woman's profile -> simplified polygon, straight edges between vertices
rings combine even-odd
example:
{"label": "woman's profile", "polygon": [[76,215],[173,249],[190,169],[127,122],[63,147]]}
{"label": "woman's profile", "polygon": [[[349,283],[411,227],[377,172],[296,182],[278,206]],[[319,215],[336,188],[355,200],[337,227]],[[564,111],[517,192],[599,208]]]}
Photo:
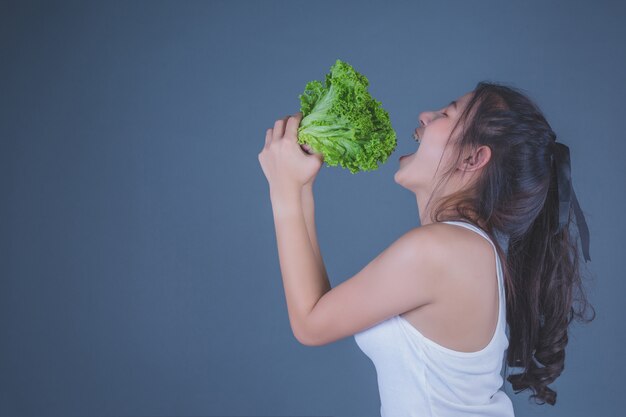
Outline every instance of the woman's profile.
{"label": "woman's profile", "polygon": [[394,181],[415,194],[421,225],[406,232],[351,278],[331,289],[317,241],[314,214],[313,183],[324,157],[303,151],[295,140],[301,114],[279,120],[266,133],[266,143],[258,158],[270,185],[279,256],[290,323],[295,337],[305,345],[318,346],[351,336],[376,367],[383,417],[416,416],[514,416],[511,400],[503,390],[503,365],[521,369],[507,377],[516,393],[529,389],[537,403],[556,404],[556,392],[548,387],[563,371],[570,322],[574,319],[584,322],[588,304],[582,281],[576,235],[570,232],[571,223],[578,225],[585,260],[590,260],[588,229],[571,184],[569,149],[559,141],[537,105],[518,89],[497,83],[479,82],[475,89],[437,110],[420,113],[414,139],[420,143],[416,152],[402,157]]}

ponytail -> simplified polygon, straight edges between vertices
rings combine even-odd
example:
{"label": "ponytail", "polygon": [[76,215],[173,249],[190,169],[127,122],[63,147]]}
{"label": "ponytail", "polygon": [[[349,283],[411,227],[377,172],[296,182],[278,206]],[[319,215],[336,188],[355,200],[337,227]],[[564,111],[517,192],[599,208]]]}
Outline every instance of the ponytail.
{"label": "ponytail", "polygon": [[[556,392],[548,387],[564,370],[565,348],[568,342],[568,327],[573,319],[588,322],[584,317],[584,313],[589,305],[584,294],[579,267],[578,246],[570,233],[571,211],[575,212],[579,234],[583,241],[583,252],[586,260],[590,260],[588,245],[589,232],[572,187],[569,166],[569,147],[555,142],[553,170],[546,200],[541,211],[526,234],[509,242],[507,262],[511,276],[510,282],[515,286],[515,299],[508,312],[508,316],[518,321],[511,329],[507,364],[523,368],[523,372],[507,377],[516,393],[530,388],[535,393],[530,396],[540,404],[548,403],[554,405],[556,401]],[[579,302],[578,306],[573,305],[575,301]]]}

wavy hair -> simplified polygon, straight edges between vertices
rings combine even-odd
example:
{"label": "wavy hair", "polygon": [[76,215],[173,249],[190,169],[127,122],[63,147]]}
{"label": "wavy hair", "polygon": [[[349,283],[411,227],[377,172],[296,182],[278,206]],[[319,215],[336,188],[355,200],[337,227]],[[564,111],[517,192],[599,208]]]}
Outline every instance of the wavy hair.
{"label": "wavy hair", "polygon": [[[462,156],[482,145],[489,146],[492,157],[474,180],[466,188],[439,200],[431,215],[431,221],[463,220],[482,228],[492,239],[502,260],[506,293],[507,321],[509,328],[509,343],[506,365],[521,368],[521,372],[507,377],[516,394],[530,388],[536,404],[556,404],[556,392],[548,386],[563,372],[569,325],[575,319],[589,324],[595,317],[595,310],[587,300],[582,282],[577,241],[569,231],[572,220],[572,208],[565,228],[559,231],[559,203],[556,172],[552,156],[556,135],[537,106],[519,89],[497,83],[480,81],[450,135],[446,151],[453,149],[458,152],[455,160],[443,174],[431,195],[430,204],[440,185],[454,174]],[[585,313],[590,307],[594,315],[586,320]],[[463,131],[453,139],[454,133],[460,126]]]}

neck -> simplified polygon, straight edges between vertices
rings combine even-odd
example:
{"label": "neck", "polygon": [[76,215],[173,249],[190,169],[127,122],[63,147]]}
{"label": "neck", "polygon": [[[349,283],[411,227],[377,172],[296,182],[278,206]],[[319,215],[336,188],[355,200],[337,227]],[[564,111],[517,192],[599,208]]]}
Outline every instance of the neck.
{"label": "neck", "polygon": [[[420,225],[423,226],[428,224],[437,223],[431,219],[432,210],[440,200],[435,197],[431,200],[429,207],[426,207],[431,194],[415,192],[420,220]],[[456,208],[452,208],[443,212],[443,218],[459,218],[460,216]],[[481,219],[475,218],[471,218],[470,220],[474,221],[478,226],[484,230],[486,230],[486,225]]]}
{"label": "neck", "polygon": [[433,205],[433,201],[431,201],[431,205],[427,208],[426,206],[430,197],[428,194],[416,192],[416,198],[417,204],[420,220],[420,225],[422,226],[433,223],[431,219],[431,210]]}

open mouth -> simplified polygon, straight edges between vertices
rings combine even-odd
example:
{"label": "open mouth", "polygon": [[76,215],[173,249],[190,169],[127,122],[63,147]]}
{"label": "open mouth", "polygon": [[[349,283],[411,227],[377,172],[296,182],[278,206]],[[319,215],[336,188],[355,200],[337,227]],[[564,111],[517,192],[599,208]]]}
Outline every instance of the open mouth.
{"label": "open mouth", "polygon": [[413,140],[417,142],[418,144],[421,143],[421,138],[420,138],[418,129],[415,129],[411,136]]}

